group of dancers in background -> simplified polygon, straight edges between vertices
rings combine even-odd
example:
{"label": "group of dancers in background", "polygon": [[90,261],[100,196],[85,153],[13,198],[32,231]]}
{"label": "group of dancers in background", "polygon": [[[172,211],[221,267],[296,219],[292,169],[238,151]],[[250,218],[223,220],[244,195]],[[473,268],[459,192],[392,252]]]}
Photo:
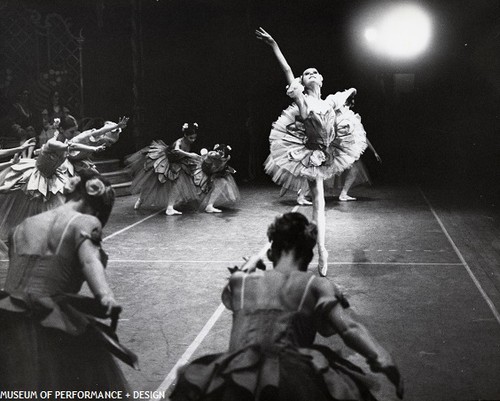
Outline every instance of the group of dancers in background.
{"label": "group of dancers in background", "polygon": [[196,141],[198,133],[198,123],[185,123],[182,127],[183,136],[175,141],[171,146],[167,145],[161,140],[155,140],[147,147],[130,156],[127,161],[134,178],[131,185],[131,193],[140,195],[134,205],[134,209],[138,209],[144,205],[166,206],[166,214],[170,216],[182,214],[175,206],[182,203],[196,203],[201,209],[208,213],[219,213],[223,211],[215,206],[228,206],[236,204],[240,198],[240,193],[233,176],[236,171],[229,165],[231,146],[223,144],[216,144],[211,151],[204,149],[198,154],[191,151],[191,145]]}
{"label": "group of dancers in background", "polygon": [[[291,400],[374,399],[374,381],[366,376],[361,369],[326,347],[314,344],[316,332],[327,337],[338,333],[346,345],[365,357],[372,371],[384,373],[395,386],[399,397],[403,395],[402,379],[389,353],[348,312],[349,304],[339,289],[328,280],[318,278],[308,270],[316,245],[318,250],[318,270],[321,277],[327,275],[328,253],[325,243],[325,188],[341,184],[340,201],[356,200],[346,193],[352,184],[367,179],[359,159],[367,146],[380,158],[368,141],[359,116],[351,110],[356,89],[351,89],[321,98],[323,78],[315,68],[307,69],[296,78],[276,42],[269,33],[259,27],[256,37],[271,47],[286,77],[287,92],[294,101],[273,124],[270,134],[270,153],[264,169],[281,188],[299,193],[299,202],[312,203],[312,222],[300,213],[288,213],[277,218],[268,228],[269,247],[266,253],[274,268],[262,272],[260,256],[240,269],[233,269],[229,282],[222,292],[223,303],[234,315],[228,352],[200,357],[182,369],[172,396],[173,400]],[[0,358],[0,389],[69,389],[128,390],[126,382],[111,354],[136,367],[137,357],[118,342],[114,333],[121,308],[105,278],[106,257],[101,247],[101,234],[113,207],[115,194],[111,184],[99,174],[90,157],[116,142],[129,119],[123,118],[117,123],[108,122],[101,128],[78,132],[78,124],[72,116],[66,116],[54,124],[54,135],[29,158],[19,158],[19,153],[35,146],[31,139],[16,148],[0,151],[0,157],[14,155],[12,161],[0,164],[0,225],[2,236],[9,230],[9,267],[5,288],[0,293]],[[221,213],[219,207],[236,203],[241,198],[229,163],[231,147],[222,143],[196,154],[190,149],[198,134],[197,123],[184,123],[181,136],[171,146],[159,139],[128,157],[126,161],[134,177],[130,191],[138,196],[133,209],[148,205],[165,206],[168,216],[182,214],[176,207],[182,203],[194,203],[206,213]],[[88,283],[94,298],[77,295],[84,281]],[[106,327],[99,319],[112,317],[112,324]]]}

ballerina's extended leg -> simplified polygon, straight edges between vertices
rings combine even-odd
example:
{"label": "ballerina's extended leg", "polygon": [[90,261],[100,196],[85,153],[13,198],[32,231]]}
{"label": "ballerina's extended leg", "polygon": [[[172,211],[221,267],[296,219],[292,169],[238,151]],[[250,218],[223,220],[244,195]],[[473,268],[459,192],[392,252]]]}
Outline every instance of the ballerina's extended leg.
{"label": "ballerina's extended leg", "polygon": [[316,222],[318,230],[317,242],[318,248],[318,272],[320,276],[325,277],[327,273],[328,265],[328,252],[325,245],[325,233],[326,229],[325,214],[325,204],[323,183],[323,179],[318,177],[315,181],[310,182],[311,191],[313,199],[313,219]]}

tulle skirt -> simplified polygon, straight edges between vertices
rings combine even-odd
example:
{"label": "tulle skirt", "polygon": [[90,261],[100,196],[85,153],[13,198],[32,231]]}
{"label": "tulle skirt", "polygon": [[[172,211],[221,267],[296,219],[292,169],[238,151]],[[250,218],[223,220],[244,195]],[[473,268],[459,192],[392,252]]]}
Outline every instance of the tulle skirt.
{"label": "tulle skirt", "polygon": [[217,177],[212,178],[211,188],[208,193],[204,195],[201,201],[200,209],[204,210],[210,202],[215,206],[220,206],[224,207],[233,206],[240,200],[240,193],[236,183],[232,175],[227,173],[225,176]]}
{"label": "tulle skirt", "polygon": [[192,168],[188,159],[182,159],[177,163],[171,163],[167,158],[168,146],[161,141],[153,141],[152,145],[142,149],[135,153],[129,156],[126,160],[129,170],[133,176],[133,180],[129,190],[133,194],[139,194],[142,205],[148,206],[166,206],[170,199],[175,199],[175,204],[195,202],[199,200],[198,192],[194,184],[191,174]]}
{"label": "tulle skirt", "polygon": [[311,149],[306,146],[307,138],[305,133],[296,122],[299,112],[297,105],[293,104],[285,110],[274,124],[270,134],[270,154],[264,164],[266,173],[270,175],[275,183],[289,190],[297,191],[305,187],[304,180],[314,181],[318,177],[327,180],[350,168],[354,162],[358,159],[366,148],[366,134],[358,116],[351,112],[342,116],[343,123],[349,127],[348,131],[342,132],[336,132],[335,138],[327,148],[322,150],[316,149]]}

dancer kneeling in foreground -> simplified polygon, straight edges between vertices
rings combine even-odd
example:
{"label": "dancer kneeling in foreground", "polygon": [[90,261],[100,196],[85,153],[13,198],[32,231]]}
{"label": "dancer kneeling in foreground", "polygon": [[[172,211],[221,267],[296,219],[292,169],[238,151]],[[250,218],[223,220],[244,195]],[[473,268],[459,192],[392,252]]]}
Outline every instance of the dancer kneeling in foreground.
{"label": "dancer kneeling in foreground", "polygon": [[366,358],[373,372],[383,372],[394,384],[399,397],[403,397],[403,383],[398,370],[387,351],[377,343],[364,326],[354,320],[348,312],[349,304],[338,288],[327,280],[319,279],[307,270],[316,243],[317,227],[299,213],[288,213],[275,220],[268,230],[268,237],[272,243],[268,255],[274,266],[274,270],[250,272],[252,267],[245,271],[238,270],[232,274],[222,294],[223,304],[233,312],[233,323],[228,352],[204,356],[193,361],[181,371],[171,399],[177,401],[183,400],[274,401],[375,400],[372,391],[377,384],[375,380],[365,375],[360,368],[346,360],[326,346],[313,344],[316,333],[326,336],[338,334],[345,344]]}
{"label": "dancer kneeling in foreground", "polygon": [[[4,290],[0,291],[0,390],[65,390],[128,391],[128,387],[121,371],[111,354],[135,367],[137,357],[119,344],[115,334],[116,324],[121,307],[115,299],[104,273],[107,257],[101,247],[101,230],[107,221],[113,206],[115,194],[110,184],[94,172],[82,169],[80,175],[69,179],[65,187],[66,203],[52,210],[25,219],[10,236],[9,265]],[[77,295],[85,281],[95,297]],[[96,320],[108,317],[114,319],[110,327]]]}

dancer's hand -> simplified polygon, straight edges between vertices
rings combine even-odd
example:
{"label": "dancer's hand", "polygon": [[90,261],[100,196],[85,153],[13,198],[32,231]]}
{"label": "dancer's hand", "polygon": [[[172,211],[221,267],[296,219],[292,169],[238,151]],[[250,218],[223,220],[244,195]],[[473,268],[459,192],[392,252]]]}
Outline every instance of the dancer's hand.
{"label": "dancer's hand", "polygon": [[263,41],[265,43],[270,46],[276,45],[276,42],[269,33],[268,33],[261,27],[259,27],[255,32],[256,38]]}
{"label": "dancer's hand", "polygon": [[266,270],[266,266],[262,259],[257,257],[249,257],[245,256],[243,258],[245,262],[241,268],[240,271],[246,272],[247,273],[251,273],[255,271],[257,269],[262,270]]}
{"label": "dancer's hand", "polygon": [[124,128],[126,127],[129,120],[129,118],[124,116],[124,117],[121,118],[117,124],[118,127],[116,128]]}
{"label": "dancer's hand", "polygon": [[379,372],[385,374],[388,379],[395,385],[398,398],[402,399],[404,394],[404,382],[398,369],[391,360],[380,361],[379,358],[375,360],[369,360],[368,362],[372,371],[375,372]]}
{"label": "dancer's hand", "polygon": [[114,313],[118,313],[120,312],[122,308],[121,307],[114,298],[115,297],[111,294],[107,295],[105,295],[101,298],[100,302],[102,306],[106,309],[106,316],[111,316],[111,315],[114,310]]}
{"label": "dancer's hand", "polygon": [[21,147],[24,151],[25,148],[32,147],[36,145],[36,138],[31,138],[27,140],[21,145]]}
{"label": "dancer's hand", "polygon": [[106,146],[105,144],[101,144],[103,145],[96,146],[94,150],[94,152],[101,152],[105,150],[106,150]]}
{"label": "dancer's hand", "polygon": [[17,164],[20,160],[20,153],[16,153],[12,159],[10,161],[12,165]]}
{"label": "dancer's hand", "polygon": [[375,155],[374,155],[376,159],[379,163],[382,163],[382,159],[381,158],[378,154],[379,153],[375,153]]}

